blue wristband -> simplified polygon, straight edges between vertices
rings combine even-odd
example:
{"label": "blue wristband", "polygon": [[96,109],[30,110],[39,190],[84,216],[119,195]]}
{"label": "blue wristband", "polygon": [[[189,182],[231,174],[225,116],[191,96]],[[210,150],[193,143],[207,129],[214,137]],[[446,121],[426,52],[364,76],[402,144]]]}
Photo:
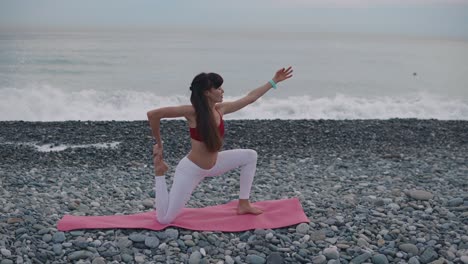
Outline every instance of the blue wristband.
{"label": "blue wristband", "polygon": [[277,87],[276,83],[272,80],[269,81],[269,82],[272,86],[272,88],[276,89]]}

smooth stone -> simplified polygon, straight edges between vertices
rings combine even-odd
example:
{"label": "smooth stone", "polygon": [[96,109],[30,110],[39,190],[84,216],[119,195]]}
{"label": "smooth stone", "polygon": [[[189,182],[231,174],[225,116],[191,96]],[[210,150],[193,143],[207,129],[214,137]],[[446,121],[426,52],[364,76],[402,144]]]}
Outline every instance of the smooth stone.
{"label": "smooth stone", "polygon": [[64,232],[57,232],[53,234],[53,238],[52,238],[55,244],[56,243],[61,243],[65,241],[66,239]]}
{"label": "smooth stone", "polygon": [[337,247],[330,247],[323,250],[323,255],[328,259],[339,259],[339,253]]}
{"label": "smooth stone", "polygon": [[195,251],[193,252],[192,252],[189,258],[189,264],[199,264],[201,261],[202,256],[200,252],[199,251]]}
{"label": "smooth stone", "polygon": [[11,224],[20,223],[24,221],[22,218],[8,218],[7,221],[8,224]]}
{"label": "smooth stone", "polygon": [[247,243],[243,242],[241,242],[237,244],[237,248],[240,249],[244,249],[247,245]]}
{"label": "smooth stone", "polygon": [[284,262],[284,260],[280,253],[276,252],[272,252],[274,253],[269,254],[266,260],[268,264],[283,264]]}
{"label": "smooth stone", "polygon": [[8,259],[3,259],[0,263],[1,264],[14,264],[14,262],[12,260]]}
{"label": "smooth stone", "polygon": [[84,235],[84,232],[82,231],[72,231],[69,233],[73,236],[80,236]]}
{"label": "smooth stone", "polygon": [[408,262],[408,264],[420,264],[420,263],[417,257],[413,256],[415,257],[411,257]]}
{"label": "smooth stone", "polygon": [[11,251],[7,249],[4,248],[0,249],[1,256],[2,255],[8,258],[12,256]]}
{"label": "smooth stone", "polygon": [[61,255],[63,251],[63,246],[60,244],[54,244],[52,247],[53,251],[55,254],[56,255]]}
{"label": "smooth stone", "polygon": [[326,257],[323,255],[317,255],[319,256],[314,256],[312,259],[312,263],[317,264],[322,264],[326,263]]}
{"label": "smooth stone", "polygon": [[434,195],[432,193],[422,190],[412,190],[407,194],[412,198],[418,200],[426,201],[429,200],[433,199]]}
{"label": "smooth stone", "polygon": [[88,251],[81,250],[83,251],[78,251],[72,252],[72,253],[68,255],[68,259],[72,261],[74,260],[90,258],[94,256],[95,255],[92,252]]}
{"label": "smooth stone", "polygon": [[392,210],[396,211],[400,210],[400,206],[397,204],[395,203],[391,203],[387,205],[388,208]]}
{"label": "smooth stone", "polygon": [[124,253],[125,254],[121,254],[122,261],[126,262],[124,263],[129,263],[133,262],[133,257],[131,255]]}
{"label": "smooth stone", "polygon": [[301,234],[305,234],[309,231],[310,227],[307,223],[303,223],[299,224],[296,228],[296,232]]}
{"label": "smooth stone", "polygon": [[48,228],[42,228],[44,229],[40,229],[37,233],[38,235],[42,235],[46,234],[50,232],[50,229]]}
{"label": "smooth stone", "polygon": [[432,247],[427,247],[421,255],[420,257],[420,261],[423,263],[428,263],[437,259],[438,258],[438,254],[436,253]]}
{"label": "smooth stone", "polygon": [[47,243],[51,241],[52,239],[52,235],[50,234],[45,234],[42,236],[42,240]]}
{"label": "smooth stone", "polygon": [[156,237],[146,237],[145,241],[145,245],[150,248],[157,248],[160,242],[158,238]]}
{"label": "smooth stone", "polygon": [[373,256],[373,263],[376,264],[388,264],[389,262],[386,256],[382,254],[378,254]]}
{"label": "smooth stone", "polygon": [[143,204],[144,207],[149,209],[154,208],[155,204],[154,205],[154,200],[150,198],[143,200],[142,204]]}
{"label": "smooth stone", "polygon": [[254,264],[262,264],[266,262],[265,258],[262,257],[257,255],[251,254],[249,255],[247,255],[246,260],[247,263]]}
{"label": "smooth stone", "polygon": [[450,207],[454,207],[458,206],[463,205],[464,201],[463,198],[455,198],[448,201],[448,206]]}
{"label": "smooth stone", "polygon": [[411,253],[413,256],[417,256],[419,254],[419,250],[417,246],[413,244],[407,243],[405,244],[403,244],[399,245],[399,249],[407,253]]}
{"label": "smooth stone", "polygon": [[321,231],[315,231],[310,234],[310,239],[313,241],[320,241],[325,239],[326,237],[326,236],[325,232]]}
{"label": "smooth stone", "polygon": [[121,250],[127,248],[128,248],[133,244],[131,240],[130,240],[126,237],[122,237],[117,240],[117,247]]}
{"label": "smooth stone", "polygon": [[136,263],[144,263],[145,261],[146,256],[144,255],[135,255],[135,259],[134,257]]}
{"label": "smooth stone", "polygon": [[185,243],[184,244],[189,247],[192,247],[196,245],[193,240],[187,240],[183,242]]}
{"label": "smooth stone", "polygon": [[226,264],[234,264],[235,262],[233,258],[232,260],[232,257],[228,255],[227,256],[226,254],[225,259]]}
{"label": "smooth stone", "polygon": [[468,256],[461,256],[460,259],[461,262],[465,264],[468,264]]}
{"label": "smooth stone", "polygon": [[364,262],[371,257],[371,254],[367,252],[364,253],[352,259],[350,263],[359,264]]}
{"label": "smooth stone", "polygon": [[357,245],[361,247],[369,247],[369,243],[364,239],[363,238],[359,238],[357,241]]}
{"label": "smooth stone", "polygon": [[179,234],[178,230],[170,228],[165,230],[165,234],[168,235],[166,236],[172,239],[177,239],[179,235]]}
{"label": "smooth stone", "polygon": [[144,242],[147,237],[146,235],[135,233],[131,234],[130,234],[128,238],[132,241],[135,242]]}
{"label": "smooth stone", "polygon": [[97,257],[93,259],[92,264],[106,264],[106,262],[105,258],[101,257]]}

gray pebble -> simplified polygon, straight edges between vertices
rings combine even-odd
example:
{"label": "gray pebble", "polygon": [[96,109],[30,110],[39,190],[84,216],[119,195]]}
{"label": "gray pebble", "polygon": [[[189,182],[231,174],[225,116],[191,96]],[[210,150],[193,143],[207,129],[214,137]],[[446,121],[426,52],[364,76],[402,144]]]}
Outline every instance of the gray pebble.
{"label": "gray pebble", "polygon": [[144,242],[147,237],[147,236],[143,234],[133,233],[131,234],[130,234],[128,238],[132,241],[135,242]]}
{"label": "gray pebble", "polygon": [[423,190],[412,190],[407,194],[412,198],[417,200],[428,201],[426,200],[430,200],[435,196],[431,193]]}
{"label": "gray pebble", "polygon": [[420,264],[420,263],[417,257],[415,256],[413,257],[412,257],[409,259],[408,264]]}
{"label": "gray pebble", "polygon": [[364,239],[363,238],[359,238],[357,241],[357,245],[361,247],[369,247],[369,243]]}
{"label": "gray pebble", "polygon": [[265,258],[262,257],[257,255],[251,254],[249,255],[247,255],[246,260],[247,263],[256,264],[262,264],[266,262]]}
{"label": "gray pebble", "polygon": [[226,254],[225,259],[226,264],[234,264],[235,262],[233,258],[232,260],[232,257],[228,255],[227,256]]}
{"label": "gray pebble", "polygon": [[448,201],[448,206],[450,207],[454,207],[458,206],[463,205],[464,201],[463,198],[455,198]]}
{"label": "gray pebble", "polygon": [[283,264],[284,262],[284,260],[280,253],[276,252],[272,252],[274,253],[269,254],[266,260],[268,264]]}
{"label": "gray pebble", "polygon": [[419,254],[419,250],[417,246],[413,244],[407,243],[405,244],[403,244],[399,245],[399,249],[407,253],[411,253],[413,256],[417,256]]}
{"label": "gray pebble", "polygon": [[438,255],[432,247],[427,247],[421,255],[420,257],[420,261],[424,263],[428,263],[437,259],[438,257]]}
{"label": "gray pebble", "polygon": [[356,257],[351,260],[351,263],[358,264],[359,264],[364,262],[371,257],[371,254],[367,252],[364,253]]}
{"label": "gray pebble", "polygon": [[61,243],[65,241],[66,239],[64,232],[57,232],[53,234],[53,238],[52,238],[54,243]]}
{"label": "gray pebble", "polygon": [[198,251],[194,251],[196,252],[192,252],[189,258],[189,264],[199,264],[201,260],[202,256],[200,252]]}
{"label": "gray pebble", "polygon": [[323,255],[328,259],[339,259],[339,253],[337,248],[335,247],[331,247],[323,250]]}
{"label": "gray pebble", "polygon": [[12,260],[8,259],[3,259],[0,263],[1,264],[13,264],[14,262]]}
{"label": "gray pebble", "polygon": [[317,264],[321,264],[326,263],[326,257],[323,255],[317,255],[319,256],[314,256],[312,259],[312,263]]}
{"label": "gray pebble", "polygon": [[146,258],[146,256],[144,255],[139,254],[134,256],[136,257],[134,258],[136,263],[144,263]]}
{"label": "gray pebble", "polygon": [[465,264],[468,264],[468,256],[461,256],[460,259],[461,262]]}
{"label": "gray pebble", "polygon": [[68,259],[71,261],[82,259],[91,258],[95,255],[92,252],[88,251],[81,250],[83,251],[78,251],[72,252],[72,253],[68,255]]}
{"label": "gray pebble", "polygon": [[54,244],[52,247],[53,251],[55,254],[56,255],[61,255],[63,251],[62,252],[63,248],[61,244]]}
{"label": "gray pebble", "polygon": [[156,237],[147,237],[145,240],[145,245],[150,248],[157,248],[160,242],[158,238]]}
{"label": "gray pebble", "polygon": [[122,261],[126,262],[124,263],[129,263],[133,261],[133,257],[131,255],[124,253],[125,254],[121,254]]}
{"label": "gray pebble", "polygon": [[178,230],[176,229],[175,229],[170,228],[165,230],[165,234],[171,239],[175,239],[174,240],[178,238],[179,234]]}
{"label": "gray pebble", "polygon": [[309,226],[307,223],[303,223],[299,224],[296,228],[296,231],[297,233],[306,234],[309,230],[310,227]]}
{"label": "gray pebble", "polygon": [[93,259],[92,264],[106,264],[106,260],[102,257],[97,257]]}
{"label": "gray pebble", "polygon": [[51,241],[52,239],[52,235],[50,234],[45,234],[42,236],[42,240],[47,243]]}
{"label": "gray pebble", "polygon": [[84,235],[84,231],[72,231],[71,230],[70,235],[75,236],[80,236]]}
{"label": "gray pebble", "polygon": [[122,237],[117,240],[117,247],[121,250],[126,249],[124,248],[128,248],[133,244],[131,240],[130,240],[126,237]]}
{"label": "gray pebble", "polygon": [[74,245],[70,242],[66,242],[62,243],[62,246],[66,248],[69,248],[73,246]]}
{"label": "gray pebble", "polygon": [[7,249],[3,248],[1,250],[0,248],[1,255],[2,255],[8,258],[12,256],[11,251]]}
{"label": "gray pebble", "polygon": [[378,254],[373,256],[373,263],[376,264],[388,264],[389,262],[386,256],[382,254]]}

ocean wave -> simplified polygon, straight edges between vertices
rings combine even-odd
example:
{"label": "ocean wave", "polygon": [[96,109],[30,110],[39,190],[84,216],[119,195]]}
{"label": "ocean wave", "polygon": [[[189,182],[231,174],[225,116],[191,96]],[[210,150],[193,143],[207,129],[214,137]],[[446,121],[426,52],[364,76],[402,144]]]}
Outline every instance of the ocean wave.
{"label": "ocean wave", "polygon": [[[457,120],[468,120],[468,101],[420,92],[411,94],[396,96],[357,97],[352,95],[338,94],[334,96],[317,98],[309,95],[274,98],[272,94],[268,94],[251,105],[237,112],[225,116],[226,119],[367,119],[413,118],[422,119]],[[65,91],[58,88],[46,85],[21,88],[0,88],[0,120],[49,121],[84,120],[145,120],[147,111],[158,107],[190,104],[189,95],[159,96],[155,93],[132,91],[101,91],[95,90]],[[234,100],[238,97],[225,97],[225,101]]]}

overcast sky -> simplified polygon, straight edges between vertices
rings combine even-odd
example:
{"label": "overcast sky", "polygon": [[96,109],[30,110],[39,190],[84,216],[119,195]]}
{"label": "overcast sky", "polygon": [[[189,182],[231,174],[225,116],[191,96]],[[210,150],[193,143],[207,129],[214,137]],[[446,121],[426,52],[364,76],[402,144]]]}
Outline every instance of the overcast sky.
{"label": "overcast sky", "polygon": [[110,27],[116,28],[131,27],[142,28],[168,26],[192,26],[226,28],[248,28],[264,27],[296,30],[354,32],[400,33],[428,35],[440,35],[468,37],[468,0],[233,0],[229,1],[221,0],[0,0],[0,28],[24,27],[29,28],[41,26],[54,27],[89,27],[93,28]]}

